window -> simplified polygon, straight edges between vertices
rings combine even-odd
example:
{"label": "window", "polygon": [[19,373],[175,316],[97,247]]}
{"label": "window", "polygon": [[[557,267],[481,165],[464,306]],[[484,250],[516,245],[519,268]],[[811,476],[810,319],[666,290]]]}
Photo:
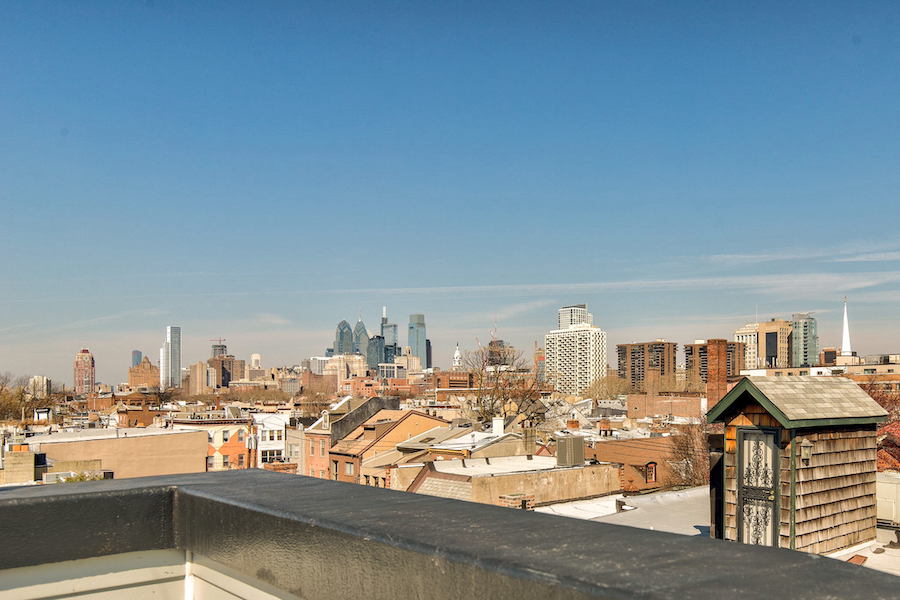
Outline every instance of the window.
{"label": "window", "polygon": [[228,442],[230,437],[230,431],[226,429],[222,431],[222,437],[223,443]]}
{"label": "window", "polygon": [[262,463],[269,463],[279,461],[281,461],[282,457],[282,450],[262,450]]}
{"label": "window", "polygon": [[345,463],[345,475],[349,476],[353,476],[354,474],[354,463],[350,462],[346,462],[348,463]]}
{"label": "window", "polygon": [[223,455],[222,460],[223,458],[223,468],[230,468],[230,456],[228,455]]}
{"label": "window", "polygon": [[208,441],[210,444],[214,443],[215,438],[214,437],[214,432],[210,431],[208,433]]}
{"label": "window", "polygon": [[208,471],[213,469],[214,467],[214,456],[208,456],[206,460],[206,467]]}
{"label": "window", "polygon": [[657,480],[657,463],[653,462],[645,464],[645,479],[646,483],[655,483]]}
{"label": "window", "polygon": [[320,456],[324,457],[325,455],[326,457],[325,440],[320,438],[319,442],[319,446]]}
{"label": "window", "polygon": [[337,479],[339,470],[339,465],[338,461],[334,460],[332,462],[332,479]]}
{"label": "window", "polygon": [[245,438],[245,433],[243,429],[239,429],[238,432],[238,441],[240,442],[244,442]]}
{"label": "window", "polygon": [[278,430],[274,432],[273,432],[276,436],[275,440],[279,441],[283,441],[283,430]]}
{"label": "window", "polygon": [[309,440],[309,452],[310,456],[315,456],[315,443],[313,439]]}
{"label": "window", "polygon": [[238,454],[238,467],[240,468],[244,468],[245,464],[245,458],[244,454],[240,454],[239,456]]}

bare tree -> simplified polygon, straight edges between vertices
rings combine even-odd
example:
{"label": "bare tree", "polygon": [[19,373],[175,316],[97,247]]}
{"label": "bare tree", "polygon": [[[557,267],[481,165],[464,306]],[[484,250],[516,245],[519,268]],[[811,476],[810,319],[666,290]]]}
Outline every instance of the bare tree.
{"label": "bare tree", "polygon": [[680,432],[671,436],[672,448],[670,464],[673,480],[670,484],[680,486],[696,486],[709,484],[709,458],[707,438],[709,428],[703,420],[702,422],[680,427]]}
{"label": "bare tree", "polygon": [[466,407],[468,415],[482,422],[486,422],[496,416],[508,417],[529,411],[541,397],[542,386],[531,362],[524,358],[523,353],[507,346],[493,344],[464,353],[462,362],[464,369],[473,376],[472,396]]}
{"label": "bare tree", "polygon": [[614,376],[607,376],[596,379],[582,394],[583,396],[591,398],[595,400],[610,400],[625,394],[632,393],[633,390],[628,380]]}

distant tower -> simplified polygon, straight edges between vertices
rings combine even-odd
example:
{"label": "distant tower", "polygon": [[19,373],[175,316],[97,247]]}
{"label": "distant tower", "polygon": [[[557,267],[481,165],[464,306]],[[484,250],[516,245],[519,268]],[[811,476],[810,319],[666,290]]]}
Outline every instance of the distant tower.
{"label": "distant tower", "polygon": [[462,367],[462,355],[459,346],[458,342],[457,342],[455,351],[453,357],[452,365],[454,369],[458,369]]}
{"label": "distant tower", "polygon": [[366,357],[369,338],[369,336],[365,325],[360,316],[353,330],[353,353],[360,354]]}
{"label": "distant tower", "polygon": [[162,390],[181,387],[181,328],[177,326],[167,326],[166,331],[166,339],[160,351],[160,389]]}
{"label": "distant tower", "polygon": [[255,353],[250,355],[250,369],[261,369],[261,354]]}
{"label": "distant tower", "polygon": [[333,347],[333,351],[335,355],[349,354],[353,354],[353,331],[349,324],[346,320],[342,320],[336,327],[335,339]]}
{"label": "distant tower", "polygon": [[131,367],[135,367],[141,364],[142,358],[142,352],[139,350],[133,350],[131,354]]}
{"label": "distant tower", "polygon": [[425,316],[422,314],[412,314],[409,319],[408,330],[408,345],[411,349],[411,353],[419,358],[422,368],[426,368],[427,362],[427,350]]}
{"label": "distant tower", "polygon": [[223,342],[227,341],[223,338],[219,338],[214,340],[210,340],[218,343],[211,345],[211,358],[215,358],[219,356],[223,356],[227,355],[227,345]]}
{"label": "distant tower", "polygon": [[82,348],[75,356],[73,367],[74,377],[74,387],[76,395],[88,394],[93,391],[95,382],[95,362],[93,357],[88,348]]}
{"label": "distant tower", "polygon": [[850,337],[848,314],[847,304],[848,300],[845,296],[843,300],[844,304],[843,317],[843,331],[841,349],[841,355],[846,357],[853,356]]}

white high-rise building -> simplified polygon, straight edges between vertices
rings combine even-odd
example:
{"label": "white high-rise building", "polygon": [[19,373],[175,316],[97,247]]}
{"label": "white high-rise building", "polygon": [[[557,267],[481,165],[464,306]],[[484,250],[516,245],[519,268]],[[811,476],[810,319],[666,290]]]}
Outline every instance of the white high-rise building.
{"label": "white high-rise building", "polygon": [[167,326],[166,331],[166,339],[160,351],[160,388],[164,390],[170,388],[177,388],[181,386],[181,328],[177,326]]}
{"label": "white high-rise building", "polygon": [[593,324],[593,315],[589,313],[585,304],[580,304],[563,307],[558,312],[558,330],[565,329],[572,325],[585,324]]}
{"label": "white high-rise building", "polygon": [[745,351],[744,364],[744,369],[756,369],[760,367],[758,349],[759,323],[749,323],[735,331],[733,340],[744,344]]}
{"label": "white high-rise building", "polygon": [[559,312],[559,323],[566,326],[549,332],[545,337],[545,374],[554,384],[555,390],[569,394],[580,394],[595,381],[607,375],[607,333],[592,324],[592,315],[588,313],[585,305],[563,307]]}

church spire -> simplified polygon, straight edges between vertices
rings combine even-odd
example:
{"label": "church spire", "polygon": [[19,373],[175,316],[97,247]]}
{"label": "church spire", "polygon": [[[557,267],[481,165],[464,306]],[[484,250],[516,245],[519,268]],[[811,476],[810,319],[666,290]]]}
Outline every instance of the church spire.
{"label": "church spire", "polygon": [[847,297],[844,297],[843,302],[844,302],[843,321],[843,331],[841,349],[841,356],[853,356],[850,337],[847,303]]}

